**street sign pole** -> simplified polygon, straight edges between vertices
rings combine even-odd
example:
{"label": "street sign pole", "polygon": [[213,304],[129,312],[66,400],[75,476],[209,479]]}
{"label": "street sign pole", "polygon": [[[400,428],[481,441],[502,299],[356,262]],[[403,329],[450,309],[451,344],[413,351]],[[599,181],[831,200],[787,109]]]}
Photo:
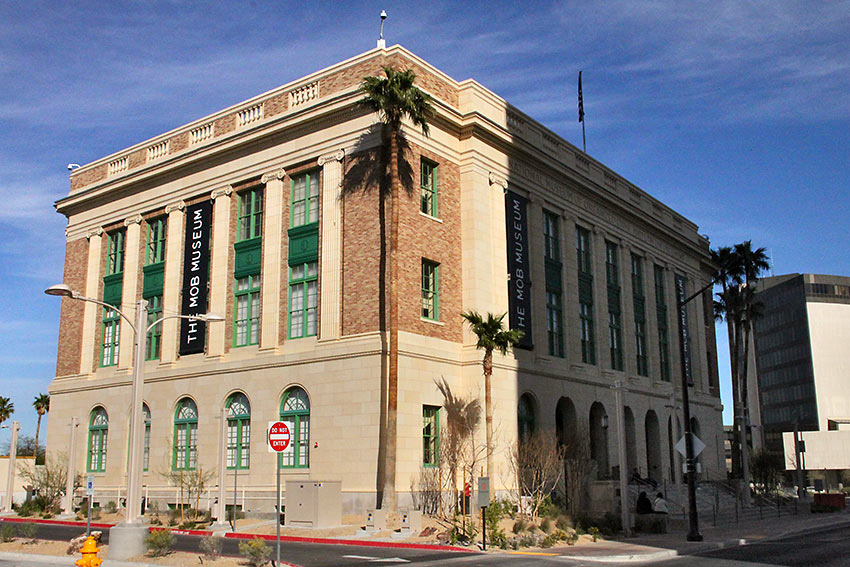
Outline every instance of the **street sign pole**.
{"label": "street sign pole", "polygon": [[276,482],[276,488],[277,502],[275,507],[276,537],[276,558],[275,567],[280,567],[280,523],[281,509],[280,505],[281,497],[280,464],[280,454],[287,449],[290,443],[290,431],[287,425],[283,422],[278,421],[276,422],[269,422],[269,427],[267,435],[267,441],[269,450],[275,452]]}
{"label": "street sign pole", "polygon": [[87,478],[86,492],[88,509],[87,510],[87,526],[86,537],[89,537],[91,532],[90,526],[91,526],[92,503],[93,491],[93,476],[89,475]]}

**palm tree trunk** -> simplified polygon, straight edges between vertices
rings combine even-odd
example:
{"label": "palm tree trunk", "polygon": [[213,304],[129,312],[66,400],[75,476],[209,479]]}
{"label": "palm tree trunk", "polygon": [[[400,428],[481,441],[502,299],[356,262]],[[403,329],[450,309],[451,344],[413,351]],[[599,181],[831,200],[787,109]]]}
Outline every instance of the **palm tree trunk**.
{"label": "palm tree trunk", "polygon": [[43,413],[38,411],[38,416],[36,433],[35,438],[35,444],[33,456],[36,461],[37,461],[39,443],[40,423],[42,419]]}
{"label": "palm tree trunk", "polygon": [[742,359],[741,394],[741,433],[742,453],[741,457],[742,473],[742,478],[744,486],[744,503],[749,506],[750,496],[749,491],[750,479],[748,445],[747,439],[748,429],[748,405],[747,401],[748,393],[747,383],[749,342],[749,322],[744,322],[744,341]]}
{"label": "palm tree trunk", "polygon": [[398,293],[397,289],[398,275],[398,261],[397,257],[399,218],[398,177],[398,161],[399,157],[398,131],[390,131],[390,211],[391,217],[389,247],[389,277],[387,282],[389,293],[388,333],[389,355],[387,410],[386,461],[384,480],[383,509],[394,511],[397,505],[395,488],[396,472],[398,395]]}
{"label": "palm tree trunk", "polygon": [[492,364],[492,348],[485,351],[483,363],[483,367],[485,382],[485,416],[486,438],[486,456],[487,474],[488,478],[492,478],[493,464],[492,460],[493,448],[493,416],[491,386]]}

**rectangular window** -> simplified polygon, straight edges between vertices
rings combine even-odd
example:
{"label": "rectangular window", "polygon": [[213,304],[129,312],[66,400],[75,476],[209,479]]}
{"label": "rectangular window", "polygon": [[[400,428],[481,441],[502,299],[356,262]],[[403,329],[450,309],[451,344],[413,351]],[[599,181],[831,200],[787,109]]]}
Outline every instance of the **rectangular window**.
{"label": "rectangular window", "polygon": [[423,408],[423,431],[422,435],[423,443],[423,466],[428,467],[435,467],[439,465],[439,407],[425,405]]}
{"label": "rectangular window", "polygon": [[577,252],[578,270],[580,273],[587,274],[592,274],[592,269],[590,243],[590,234],[588,230],[578,227],[576,229]]}
{"label": "rectangular window", "polygon": [[148,221],[148,230],[145,261],[145,265],[150,265],[160,263],[164,261],[165,257],[166,229],[166,217],[162,217]]}
{"label": "rectangular window", "polygon": [[543,229],[544,235],[544,252],[545,258],[559,262],[561,261],[559,237],[559,219],[557,215],[548,211],[544,211],[544,222]]}
{"label": "rectangular window", "polygon": [[439,320],[439,264],[423,259],[421,266],[421,279],[422,283],[421,298],[421,317],[430,320]]}
{"label": "rectangular window", "polygon": [[[146,348],[146,360],[156,360],[160,358],[161,352],[161,342],[162,324],[156,324],[151,327],[147,333]],[[162,318],[162,294],[148,298],[147,315],[147,325],[150,326],[156,321]]]}
{"label": "rectangular window", "polygon": [[124,263],[125,241],[125,233],[123,229],[112,233],[108,234],[106,275],[118,274],[123,272]]}
{"label": "rectangular window", "polygon": [[234,347],[258,344],[259,336],[260,306],[260,293],[261,279],[259,274],[238,278],[236,282],[235,303],[234,340]]}
{"label": "rectangular window", "polygon": [[624,370],[622,335],[619,272],[619,248],[617,244],[606,241],[606,270],[609,319],[609,344],[611,369],[620,371]]}
{"label": "rectangular window", "polygon": [[596,364],[593,323],[592,306],[586,303],[580,303],[580,322],[581,326],[580,330],[582,357],[582,362],[589,364]]}
{"label": "rectangular window", "polygon": [[250,419],[228,419],[227,426],[227,443],[226,466],[229,470],[235,468],[238,461],[238,469],[248,469],[250,464],[250,454],[249,450],[250,446]]}
{"label": "rectangular window", "polygon": [[114,366],[118,364],[119,343],[121,318],[117,311],[109,308],[104,308],[103,314],[101,356],[101,367]]}
{"label": "rectangular window", "polygon": [[291,183],[291,218],[290,227],[292,228],[317,222],[319,211],[319,171],[313,171],[293,177]]}
{"label": "rectangular window", "polygon": [[664,270],[661,266],[655,265],[654,270],[656,305],[658,328],[659,355],[660,363],[660,374],[662,381],[671,381],[670,370],[668,335],[667,310],[665,299]]}
{"label": "rectangular window", "polygon": [[237,224],[237,242],[256,238],[262,236],[263,194],[263,188],[256,188],[239,193],[239,206]]}
{"label": "rectangular window", "polygon": [[546,302],[547,324],[549,354],[553,356],[564,358],[563,321],[561,294],[547,290],[546,295]]}
{"label": "rectangular window", "polygon": [[290,267],[289,286],[289,338],[300,338],[317,335],[318,277],[318,263],[314,261]]}
{"label": "rectangular window", "polygon": [[421,163],[421,170],[420,193],[421,203],[420,208],[421,212],[433,217],[438,217],[438,200],[437,177],[437,165],[422,158]]}
{"label": "rectangular window", "polygon": [[637,373],[641,376],[649,376],[646,343],[645,299],[644,294],[642,258],[635,254],[631,254],[631,274],[633,295],[635,334],[636,361]]}

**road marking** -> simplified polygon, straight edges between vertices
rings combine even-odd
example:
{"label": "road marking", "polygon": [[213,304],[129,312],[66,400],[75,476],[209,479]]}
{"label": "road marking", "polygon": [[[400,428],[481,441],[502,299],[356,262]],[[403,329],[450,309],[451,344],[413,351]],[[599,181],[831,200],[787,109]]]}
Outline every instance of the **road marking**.
{"label": "road marking", "polygon": [[369,560],[369,561],[377,559],[380,559],[377,557],[368,556],[350,555],[344,555],[343,558],[354,559]]}
{"label": "road marking", "polygon": [[349,555],[344,555],[343,558],[354,559],[358,559],[371,562],[382,562],[387,563],[391,562],[402,563],[408,563],[411,561],[401,558],[397,557],[389,558],[383,558],[371,556]]}

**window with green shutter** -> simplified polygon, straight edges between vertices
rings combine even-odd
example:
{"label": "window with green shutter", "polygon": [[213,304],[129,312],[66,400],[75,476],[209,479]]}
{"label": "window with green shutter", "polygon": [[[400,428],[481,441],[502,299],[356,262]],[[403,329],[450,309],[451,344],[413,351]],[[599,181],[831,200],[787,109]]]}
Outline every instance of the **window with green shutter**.
{"label": "window with green shutter", "polygon": [[234,347],[238,347],[258,344],[259,340],[260,304],[260,294],[261,278],[258,274],[237,278],[235,292],[234,336],[233,343]]}
{"label": "window with green shutter", "polygon": [[422,284],[421,295],[421,317],[430,320],[439,320],[439,264],[428,260],[422,259],[421,268],[421,280]]}
{"label": "window with green shutter", "polygon": [[305,391],[299,387],[292,387],[285,392],[281,405],[280,420],[288,426],[290,433],[290,444],[279,456],[279,466],[283,468],[307,468],[309,464],[310,405],[310,401]]}
{"label": "window with green shutter", "polygon": [[161,355],[161,343],[162,325],[158,324],[154,325],[153,323],[161,319],[163,315],[162,304],[162,295],[156,295],[147,299],[148,303],[147,310],[147,325],[149,329],[147,332],[145,360],[158,360]]}
{"label": "window with green shutter", "polygon": [[438,197],[437,174],[437,165],[425,159],[421,159],[421,165],[420,188],[420,211],[423,213],[433,217],[438,217]]}
{"label": "window with green shutter", "polygon": [[289,338],[301,338],[317,335],[318,295],[318,263],[314,261],[296,265],[290,267],[289,287]]}
{"label": "window with green shutter", "polygon": [[423,466],[428,467],[435,467],[439,465],[439,431],[440,427],[439,420],[439,406],[423,405],[423,430],[422,434],[423,448]]}
{"label": "window with green shutter", "polygon": [[145,266],[164,262],[165,258],[166,229],[167,223],[167,217],[160,217],[147,222],[148,227],[145,259]]}
{"label": "window with green shutter", "polygon": [[106,464],[108,429],[108,415],[103,407],[98,406],[91,411],[88,431],[89,435],[87,462],[87,472],[104,472]]}
{"label": "window with green shutter", "polygon": [[263,197],[263,187],[258,187],[238,193],[239,201],[237,223],[237,242],[248,240],[261,237],[262,233]]}
{"label": "window with green shutter", "polygon": [[173,447],[173,458],[172,465],[174,470],[195,470],[197,461],[198,417],[197,405],[189,398],[182,398],[179,403],[175,412]]}
{"label": "window with green shutter", "polygon": [[293,176],[291,180],[291,197],[290,228],[296,227],[318,222],[319,210],[319,182],[320,170],[313,171]]}
{"label": "window with green shutter", "polygon": [[250,465],[250,440],[251,418],[250,405],[246,396],[240,392],[230,396],[226,402],[227,414],[227,445],[226,468],[231,469],[248,469]]}

